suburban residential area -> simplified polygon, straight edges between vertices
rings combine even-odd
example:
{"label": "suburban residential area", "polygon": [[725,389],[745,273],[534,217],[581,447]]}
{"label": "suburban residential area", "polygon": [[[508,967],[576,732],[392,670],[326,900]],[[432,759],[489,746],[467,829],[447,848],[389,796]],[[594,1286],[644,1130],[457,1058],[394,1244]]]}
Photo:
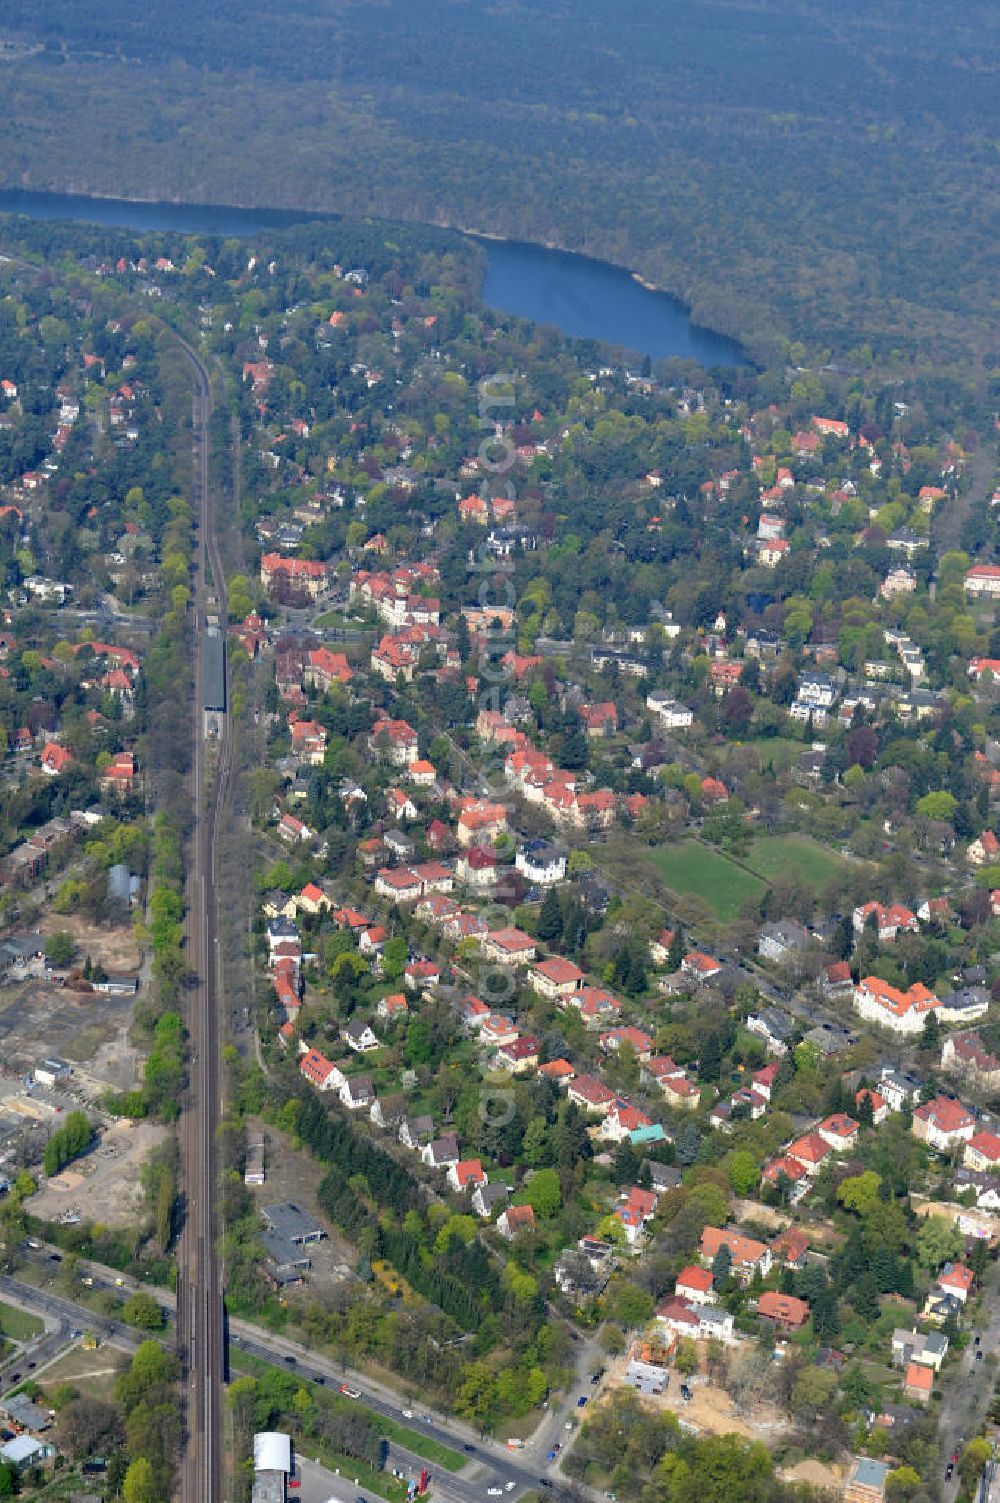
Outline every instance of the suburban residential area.
{"label": "suburban residential area", "polygon": [[[807,369],[792,348],[779,370],[704,370],[676,360],[635,366],[484,309],[458,253],[346,224],[276,233],[266,245],[103,232],[58,283],[4,266],[0,432],[2,796],[0,800],[0,1225],[5,1275],[81,1309],[65,1379],[27,1376],[28,1335],[0,1354],[0,1417],[13,1475],[29,1496],[85,1457],[75,1432],[100,1321],[140,1333],[101,1389],[112,1495],[141,1459],[165,1487],[180,1434],[129,1417],[176,1382],[177,1250],[186,1214],[177,1159],[193,1056],[184,874],[203,809],[190,792],[191,740],[176,710],[196,632],[210,632],[201,729],[213,760],[233,736],[232,844],[217,880],[226,1036],[219,1079],[218,1202],[229,1323],[273,1353],[232,1357],[226,1410],[242,1457],[273,1430],[391,1503],[422,1468],[451,1470],[460,1503],[495,1489],[466,1446],[534,1470],[536,1495],[685,1498],[672,1467],[732,1498],[762,1474],[790,1500],[832,1495],[857,1503],[970,1499],[992,1454],[1000,1312],[1000,739],[996,425],[991,412],[924,377],[885,387],[863,370]],[[208,438],[223,487],[222,578],[198,606],[190,405],[169,340],[172,326],[198,334],[220,394]],[[263,1496],[251,1464],[233,1475],[234,1497]],[[305,1378],[303,1350],[341,1374]],[[450,1424],[451,1449],[415,1427]],[[387,1389],[398,1418],[368,1403]]]}

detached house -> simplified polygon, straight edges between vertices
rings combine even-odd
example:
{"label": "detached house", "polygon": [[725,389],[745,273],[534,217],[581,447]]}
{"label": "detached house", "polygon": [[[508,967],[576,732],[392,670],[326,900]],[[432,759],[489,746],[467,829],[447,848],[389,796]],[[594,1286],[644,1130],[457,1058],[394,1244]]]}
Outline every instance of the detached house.
{"label": "detached house", "polygon": [[966,852],[966,858],[969,864],[976,867],[996,864],[1000,859],[1000,843],[992,830],[987,829],[968,846]]}
{"label": "detached house", "polygon": [[699,1251],[702,1263],[710,1268],[723,1245],[728,1246],[731,1262],[731,1272],[746,1284],[756,1273],[765,1278],[770,1271],[773,1263],[771,1251],[765,1244],[748,1237],[736,1231],[707,1227],[703,1230]]}
{"label": "detached house", "polygon": [[550,999],[564,998],[581,989],[585,981],[585,974],[574,963],[560,957],[554,957],[537,963],[530,968],[527,979],[533,990]]}
{"label": "detached house", "polygon": [[941,1096],[914,1108],[912,1129],[914,1136],[940,1152],[947,1152],[961,1143],[967,1143],[975,1134],[975,1115],[955,1099]]}
{"label": "detached house", "polygon": [[497,1219],[496,1228],[499,1234],[507,1241],[512,1241],[517,1235],[534,1231],[536,1223],[534,1209],[529,1205],[507,1207]]}
{"label": "detached house", "polygon": [[963,1155],[963,1164],[973,1170],[985,1173],[996,1173],[1000,1168],[1000,1136],[985,1130],[974,1134],[967,1142]]}
{"label": "detached house", "polygon": [[447,1177],[450,1187],[457,1192],[464,1192],[486,1184],[488,1180],[479,1159],[455,1162],[448,1170]]}
{"label": "detached house", "polygon": [[914,1034],[922,1030],[926,1014],[942,1005],[936,995],[920,982],[915,982],[905,992],[876,976],[867,976],[858,982],[853,995],[854,1008],[862,1018],[898,1033]]}

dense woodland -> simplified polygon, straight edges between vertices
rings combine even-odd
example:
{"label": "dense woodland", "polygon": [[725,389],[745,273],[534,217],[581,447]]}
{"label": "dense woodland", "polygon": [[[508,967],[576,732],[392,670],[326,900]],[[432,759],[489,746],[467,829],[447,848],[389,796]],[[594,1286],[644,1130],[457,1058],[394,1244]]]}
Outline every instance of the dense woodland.
{"label": "dense woodland", "polygon": [[773,0],[762,7],[622,1],[509,5],[308,0],[284,7],[178,4],[166,10],[133,8],[119,0],[85,12],[67,0],[43,7],[16,0],[5,8],[7,59],[0,74],[8,129],[3,176],[9,185],[193,200],[374,213],[473,226],[593,253],[629,265],[690,299],[700,321],[747,337],[760,352],[775,349],[775,334],[856,358],[994,356],[992,234],[995,221],[996,10],[981,0],[957,8],[937,0],[910,6],[852,0],[831,18],[803,0]]}

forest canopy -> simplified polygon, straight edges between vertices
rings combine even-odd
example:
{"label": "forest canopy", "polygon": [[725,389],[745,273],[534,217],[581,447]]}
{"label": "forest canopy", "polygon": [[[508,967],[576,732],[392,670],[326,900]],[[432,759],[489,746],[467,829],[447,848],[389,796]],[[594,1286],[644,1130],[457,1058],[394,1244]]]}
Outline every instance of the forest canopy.
{"label": "forest canopy", "polygon": [[293,0],[280,8],[182,0],[168,8],[135,8],[116,0],[98,9],[10,0],[0,66],[8,133],[3,175],[9,185],[385,215],[470,226],[589,252],[626,265],[689,299],[699,321],[750,340],[765,355],[780,336],[842,354],[864,347],[942,360],[995,356],[991,326],[996,180],[998,20],[987,0],[846,3],[821,16],[807,0],[774,0],[762,7],[669,0],[541,0],[487,7],[478,0],[384,0]]}

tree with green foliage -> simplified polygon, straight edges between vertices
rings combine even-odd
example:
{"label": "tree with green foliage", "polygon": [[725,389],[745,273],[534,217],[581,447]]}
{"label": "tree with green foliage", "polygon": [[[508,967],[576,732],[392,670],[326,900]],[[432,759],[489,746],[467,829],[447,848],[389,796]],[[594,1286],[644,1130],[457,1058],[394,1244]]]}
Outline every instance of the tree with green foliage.
{"label": "tree with green foliage", "polygon": [[713,1260],[711,1269],[714,1287],[718,1291],[725,1291],[732,1275],[732,1255],[728,1243],[722,1242]]}
{"label": "tree with green foliage", "polygon": [[543,1168],[536,1171],[524,1191],[524,1201],[531,1206],[539,1219],[549,1219],[559,1213],[562,1205],[562,1190],[558,1172],[553,1168]]}
{"label": "tree with green foliage", "polygon": [[942,1264],[959,1256],[963,1246],[963,1238],[957,1223],[940,1216],[930,1215],[924,1219],[917,1234],[915,1248],[917,1260],[921,1267],[933,1272],[937,1270]]}
{"label": "tree with green foliage", "polygon": [[123,1308],[123,1317],[127,1323],[137,1328],[147,1330],[161,1330],[165,1323],[163,1312],[157,1300],[146,1290],[136,1290],[126,1301]]}
{"label": "tree with green foliage", "polygon": [[845,1208],[863,1218],[869,1215],[879,1203],[879,1189],[882,1182],[880,1176],[873,1171],[867,1170],[858,1175],[850,1176],[844,1179],[837,1188],[836,1198]]}
{"label": "tree with green foliage", "polygon": [[123,1496],[126,1503],[165,1503],[164,1496],[157,1483],[152,1464],[148,1458],[140,1456],[129,1465],[123,1484]]}
{"label": "tree with green foliage", "polygon": [[541,905],[536,926],[538,938],[545,944],[551,945],[561,936],[563,927],[563,913],[557,889],[553,886],[548,888]]}
{"label": "tree with green foliage", "polygon": [[48,964],[57,969],[64,969],[70,966],[76,953],[76,940],[71,932],[64,930],[56,930],[47,938],[45,946],[45,954]]}
{"label": "tree with green foliage", "polygon": [[936,1054],[940,1051],[941,1043],[941,1028],[936,1012],[932,1010],[925,1015],[918,1049],[923,1053]]}
{"label": "tree with green foliage", "polygon": [[685,1376],[690,1376],[698,1372],[699,1364],[698,1348],[690,1337],[681,1337],[678,1343],[674,1359],[674,1364],[678,1372]]}
{"label": "tree with green foliage", "polygon": [[760,1181],[760,1166],[756,1158],[748,1149],[738,1149],[730,1157],[726,1166],[729,1182],[734,1194],[742,1198],[748,1197],[753,1193]]}
{"label": "tree with green foliage", "polygon": [[43,1167],[47,1176],[51,1177],[57,1174],[70,1162],[85,1152],[93,1137],[90,1124],[85,1113],[81,1111],[74,1111],[68,1115],[62,1127],[52,1134],[46,1145],[43,1156]]}

